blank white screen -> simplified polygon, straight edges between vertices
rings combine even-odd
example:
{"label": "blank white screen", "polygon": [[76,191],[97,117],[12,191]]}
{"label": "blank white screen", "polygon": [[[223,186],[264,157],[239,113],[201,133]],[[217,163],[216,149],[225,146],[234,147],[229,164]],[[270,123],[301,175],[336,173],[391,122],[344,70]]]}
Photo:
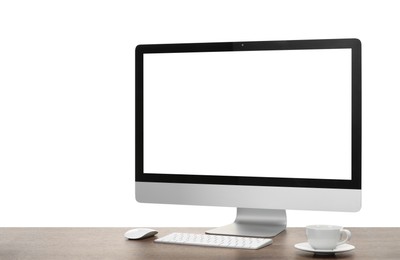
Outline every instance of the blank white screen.
{"label": "blank white screen", "polygon": [[327,49],[323,50],[298,50],[186,53],[144,54],[144,173],[153,173],[275,177],[332,179],[351,179],[351,49]]}

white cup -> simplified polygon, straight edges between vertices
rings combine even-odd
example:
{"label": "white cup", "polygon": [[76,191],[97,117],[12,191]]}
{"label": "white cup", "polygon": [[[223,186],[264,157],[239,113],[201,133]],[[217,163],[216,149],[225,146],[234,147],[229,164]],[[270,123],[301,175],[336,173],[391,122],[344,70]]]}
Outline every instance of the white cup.
{"label": "white cup", "polygon": [[333,250],[339,245],[346,243],[351,237],[351,231],[347,230],[340,226],[330,225],[311,225],[306,227],[306,233],[308,241],[312,248],[316,250]]}

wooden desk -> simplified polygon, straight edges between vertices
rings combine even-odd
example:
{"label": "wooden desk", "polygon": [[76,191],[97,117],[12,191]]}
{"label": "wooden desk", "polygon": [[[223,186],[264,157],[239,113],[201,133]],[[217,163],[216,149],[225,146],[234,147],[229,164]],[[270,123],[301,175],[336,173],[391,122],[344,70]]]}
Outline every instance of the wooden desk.
{"label": "wooden desk", "polygon": [[[306,241],[304,228],[289,228],[283,233],[274,238],[273,244],[264,248],[256,250],[231,249],[159,244],[153,243],[154,237],[138,241],[128,241],[122,235],[130,228],[0,228],[0,260],[6,260],[10,259],[17,260],[28,259],[32,260],[37,259],[43,260],[50,259],[54,260],[61,259],[83,259],[87,260],[94,259],[175,259],[300,259],[323,258],[346,259],[400,259],[400,228],[347,228],[352,231],[353,236],[350,243],[357,248],[352,251],[331,256],[317,256],[310,253],[300,251],[294,248],[294,244]],[[158,237],[174,232],[202,233],[208,228],[156,228],[159,232]]]}

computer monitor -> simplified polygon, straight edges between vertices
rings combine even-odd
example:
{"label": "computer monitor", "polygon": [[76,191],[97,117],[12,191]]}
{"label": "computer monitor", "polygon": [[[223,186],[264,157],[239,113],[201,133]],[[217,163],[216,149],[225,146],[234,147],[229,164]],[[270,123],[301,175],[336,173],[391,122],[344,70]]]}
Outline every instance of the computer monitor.
{"label": "computer monitor", "polygon": [[261,237],[272,237],[286,229],[286,209],[357,212],[361,206],[361,42],[357,39],[311,40],[171,44],[137,45],[136,50],[136,159],[136,199],[140,202],[237,207],[237,214],[235,223],[206,232],[212,234],[222,234]]}

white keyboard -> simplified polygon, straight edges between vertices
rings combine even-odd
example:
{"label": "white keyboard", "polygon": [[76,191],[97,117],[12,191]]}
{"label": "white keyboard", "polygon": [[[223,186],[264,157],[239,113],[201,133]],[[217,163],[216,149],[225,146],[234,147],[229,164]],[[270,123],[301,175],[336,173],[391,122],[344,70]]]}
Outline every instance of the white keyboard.
{"label": "white keyboard", "polygon": [[233,236],[213,235],[200,234],[182,233],[173,233],[168,235],[157,239],[153,242],[160,243],[174,244],[189,245],[204,246],[215,247],[236,248],[245,249],[258,249],[266,246],[272,243],[272,239],[264,238],[242,237]]}

